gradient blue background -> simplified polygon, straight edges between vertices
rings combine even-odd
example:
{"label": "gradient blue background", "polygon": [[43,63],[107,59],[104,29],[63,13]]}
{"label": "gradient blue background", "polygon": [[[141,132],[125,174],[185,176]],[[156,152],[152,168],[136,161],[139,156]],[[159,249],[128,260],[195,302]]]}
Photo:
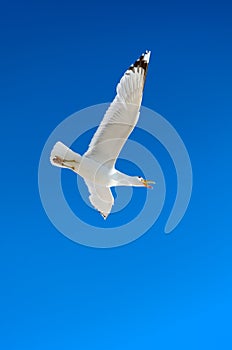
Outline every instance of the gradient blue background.
{"label": "gradient blue background", "polygon": [[[0,18],[1,64],[1,240],[0,250],[1,282],[0,349],[231,349],[231,294],[232,290],[231,271],[231,153],[231,64],[232,60],[231,39],[231,5],[225,1],[216,2],[198,1],[113,2],[36,1],[2,2]],[[116,83],[123,72],[146,48],[153,51],[143,104],[166,117],[177,130],[188,148],[194,172],[194,189],[189,209],[179,226],[168,236],[162,232],[172,205],[175,182],[174,169],[163,161],[163,152],[158,150],[157,155],[169,185],[165,207],[157,223],[146,235],[129,245],[107,250],[88,248],[74,243],[56,231],[45,214],[39,198],[37,183],[38,162],[43,145],[51,132],[65,117],[84,107],[112,100]]]}

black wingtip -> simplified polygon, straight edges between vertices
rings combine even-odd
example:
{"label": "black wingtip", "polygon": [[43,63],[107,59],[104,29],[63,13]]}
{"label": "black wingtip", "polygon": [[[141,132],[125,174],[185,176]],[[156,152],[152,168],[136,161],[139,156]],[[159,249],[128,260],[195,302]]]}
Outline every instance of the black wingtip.
{"label": "black wingtip", "polygon": [[140,67],[144,69],[146,73],[148,67],[150,55],[151,52],[147,50],[146,49],[145,53],[144,53],[139,57],[140,58],[136,60],[135,63],[130,66],[129,69],[130,70],[134,71],[135,68]]}

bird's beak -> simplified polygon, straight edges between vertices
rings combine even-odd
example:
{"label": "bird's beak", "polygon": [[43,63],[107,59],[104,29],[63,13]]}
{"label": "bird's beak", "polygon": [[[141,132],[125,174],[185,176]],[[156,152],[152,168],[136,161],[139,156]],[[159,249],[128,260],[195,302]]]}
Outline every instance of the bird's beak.
{"label": "bird's beak", "polygon": [[155,184],[155,182],[154,181],[146,180],[142,180],[142,184],[143,183],[145,187],[152,189],[153,187],[149,184]]}

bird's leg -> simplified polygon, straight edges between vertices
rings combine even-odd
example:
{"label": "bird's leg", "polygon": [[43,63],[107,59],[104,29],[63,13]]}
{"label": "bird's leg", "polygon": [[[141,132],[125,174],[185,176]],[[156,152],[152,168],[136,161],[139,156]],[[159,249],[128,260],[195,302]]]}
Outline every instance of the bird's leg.
{"label": "bird's leg", "polygon": [[54,159],[53,157],[53,162],[65,167],[69,168],[73,170],[75,170],[75,167],[74,166],[70,166],[64,163],[71,162],[73,162],[78,163],[74,160],[69,160],[63,159],[57,156],[56,155]]}
{"label": "bird's leg", "polygon": [[64,159],[63,162],[73,162],[78,163],[74,160],[68,160]]}
{"label": "bird's leg", "polygon": [[72,170],[75,170],[75,167],[73,166],[69,166],[64,163],[62,163],[63,166]]}

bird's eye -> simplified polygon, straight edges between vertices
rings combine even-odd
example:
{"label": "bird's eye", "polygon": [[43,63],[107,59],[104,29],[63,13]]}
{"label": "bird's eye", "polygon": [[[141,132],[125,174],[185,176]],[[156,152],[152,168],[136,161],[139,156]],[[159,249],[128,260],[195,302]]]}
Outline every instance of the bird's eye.
{"label": "bird's eye", "polygon": [[137,177],[140,179],[142,179],[142,177],[140,176]]}

